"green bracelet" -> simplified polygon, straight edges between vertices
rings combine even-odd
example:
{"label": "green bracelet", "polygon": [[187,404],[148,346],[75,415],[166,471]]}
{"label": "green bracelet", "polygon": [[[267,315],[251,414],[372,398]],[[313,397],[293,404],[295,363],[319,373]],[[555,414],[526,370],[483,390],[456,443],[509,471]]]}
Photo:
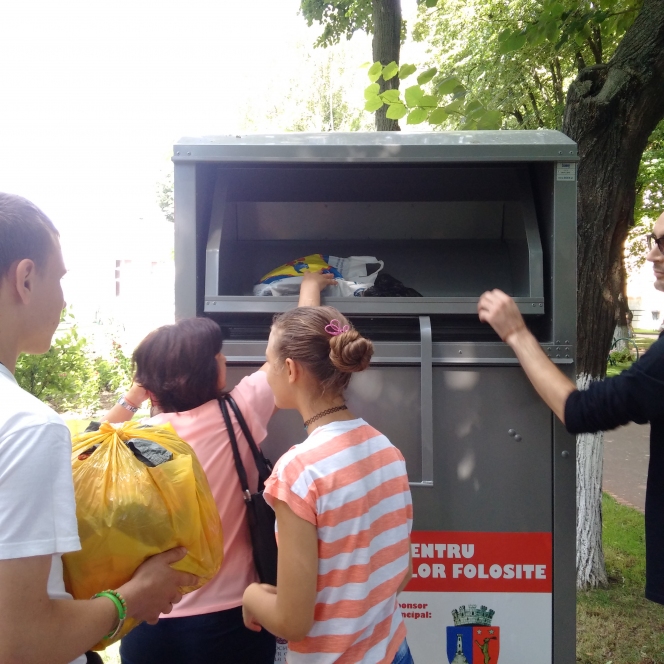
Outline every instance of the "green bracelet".
{"label": "green bracelet", "polygon": [[114,638],[119,633],[123,626],[127,615],[127,608],[126,601],[119,592],[109,589],[95,594],[92,599],[99,597],[106,597],[113,602],[117,609],[119,622],[115,629],[102,638],[107,639]]}

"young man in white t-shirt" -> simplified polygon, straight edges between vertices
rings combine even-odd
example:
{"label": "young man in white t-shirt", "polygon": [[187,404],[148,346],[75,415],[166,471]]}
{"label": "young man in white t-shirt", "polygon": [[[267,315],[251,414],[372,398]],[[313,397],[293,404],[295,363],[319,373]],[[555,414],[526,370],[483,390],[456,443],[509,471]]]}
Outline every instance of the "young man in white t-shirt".
{"label": "young man in white t-shirt", "polygon": [[[60,281],[66,272],[55,226],[36,206],[21,197],[0,193],[0,660],[3,664],[47,662],[51,664],[85,663],[87,650],[116,629],[121,618],[122,607],[109,596],[74,601],[64,588],[61,555],[80,549],[71,468],[71,440],[66,426],[55,412],[18,386],[13,375],[19,353],[41,354],[47,352],[65,304]],[[130,582],[115,590],[126,602],[126,616],[155,623],[161,613],[168,613],[181,597],[178,587],[195,584],[196,577],[174,570],[169,566],[187,553],[180,547],[151,558],[138,568]]]}

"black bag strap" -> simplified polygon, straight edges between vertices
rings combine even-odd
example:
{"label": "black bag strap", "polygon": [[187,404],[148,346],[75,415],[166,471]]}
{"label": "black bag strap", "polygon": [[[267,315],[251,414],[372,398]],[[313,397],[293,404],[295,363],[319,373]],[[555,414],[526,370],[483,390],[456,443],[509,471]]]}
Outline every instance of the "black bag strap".
{"label": "black bag strap", "polygon": [[258,447],[238,406],[233,397],[229,394],[225,394],[223,397],[228,403],[233,411],[252,452],[259,475],[259,479],[263,482],[267,480],[272,471],[272,465],[268,459],[264,456]]}
{"label": "black bag strap", "polygon": [[233,398],[230,394],[226,393],[219,398],[219,402],[226,426],[228,430],[233,452],[237,472],[244,492],[248,491],[248,485],[246,471],[240,457],[237,445],[237,441],[228,410],[227,403],[229,404],[250,447],[258,473],[259,480],[257,490],[260,493],[264,488],[264,484],[271,474],[272,470],[272,466],[259,449],[238,406]]}
{"label": "black bag strap", "polygon": [[234,461],[244,498],[246,503],[251,502],[251,493],[249,489],[246,471],[240,456],[235,434],[226,403],[221,397],[218,400],[221,412],[228,432],[233,454]]}

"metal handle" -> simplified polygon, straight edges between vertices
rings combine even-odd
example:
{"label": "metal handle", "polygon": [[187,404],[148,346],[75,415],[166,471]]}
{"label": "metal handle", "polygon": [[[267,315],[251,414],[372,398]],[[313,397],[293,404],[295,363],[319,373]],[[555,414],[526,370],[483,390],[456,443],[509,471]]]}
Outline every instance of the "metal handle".
{"label": "metal handle", "polygon": [[205,275],[205,296],[214,297],[219,296],[220,266],[220,259],[219,255],[220,251],[223,222],[226,204],[227,190],[227,183],[219,176],[218,176],[214,191],[206,252]]}
{"label": "metal handle", "polygon": [[432,328],[429,316],[419,316],[421,343],[421,463],[421,482],[409,482],[413,486],[433,486],[433,377]]}

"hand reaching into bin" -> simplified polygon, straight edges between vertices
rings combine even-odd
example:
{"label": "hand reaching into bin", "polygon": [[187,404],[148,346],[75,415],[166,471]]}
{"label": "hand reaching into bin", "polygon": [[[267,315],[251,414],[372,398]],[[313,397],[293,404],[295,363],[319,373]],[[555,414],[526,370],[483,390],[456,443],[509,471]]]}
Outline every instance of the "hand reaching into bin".
{"label": "hand reaching into bin", "polygon": [[314,272],[304,272],[303,279],[300,289],[300,294],[298,304],[299,307],[306,306],[320,306],[320,293],[328,286],[336,283],[335,275],[321,270]]}
{"label": "hand reaching into bin", "polygon": [[538,341],[528,329],[514,300],[502,291],[496,289],[484,293],[480,298],[478,304],[478,314],[481,321],[490,324],[504,342],[508,344],[514,351],[526,374],[540,396],[564,424],[565,422],[565,404],[570,394],[576,390],[576,386],[555,366],[543,351]]}
{"label": "hand reaching into bin", "polygon": [[510,336],[517,333],[521,330],[526,328],[524,320],[516,304],[512,298],[500,290],[494,289],[495,290],[485,292],[480,298],[478,304],[478,314],[481,321],[490,324],[503,341],[510,344]]}

